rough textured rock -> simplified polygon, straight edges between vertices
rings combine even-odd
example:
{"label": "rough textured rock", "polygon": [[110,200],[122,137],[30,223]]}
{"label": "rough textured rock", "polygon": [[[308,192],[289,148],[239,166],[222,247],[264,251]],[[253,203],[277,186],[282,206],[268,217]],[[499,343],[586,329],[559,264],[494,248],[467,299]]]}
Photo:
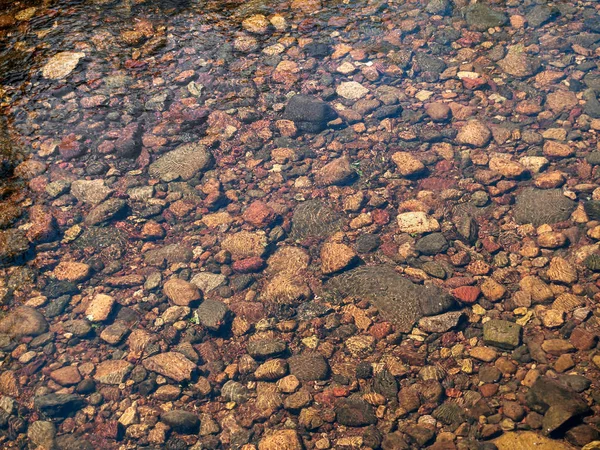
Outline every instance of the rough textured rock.
{"label": "rough textured rock", "polygon": [[147,369],[158,373],[179,382],[190,379],[192,372],[196,369],[196,365],[185,357],[183,354],[174,352],[166,352],[148,358],[143,361],[143,366]]}
{"label": "rough textured rock", "polygon": [[345,399],[341,399],[336,405],[335,409],[338,422],[342,425],[353,427],[358,427],[375,424],[377,420],[372,406],[360,398],[349,398]]}
{"label": "rough textured rock", "polygon": [[329,205],[319,200],[312,200],[303,203],[296,207],[292,219],[292,225],[291,238],[295,240],[301,240],[310,237],[316,237],[323,238],[328,236],[339,230],[342,224],[342,217]]}
{"label": "rough textured rock", "polygon": [[423,286],[415,284],[397,273],[392,267],[386,266],[360,267],[332,278],[326,285],[326,289],[338,292],[343,295],[359,297],[369,299],[387,320],[393,321],[401,332],[409,332],[414,323],[422,317],[439,314],[448,310],[454,303],[451,297],[437,287],[429,285]]}
{"label": "rough textured rock", "polygon": [[211,167],[213,160],[212,154],[202,144],[184,144],[169,152],[163,155],[149,166],[149,174],[154,177],[160,178],[171,177],[178,177],[187,180],[204,171]]}
{"label": "rough textured rock", "polygon": [[575,450],[575,448],[567,444],[540,435],[532,431],[524,431],[520,432],[511,432],[505,433],[501,436],[493,441],[499,450],[522,450],[526,449],[547,450]]}
{"label": "rough textured rock", "polygon": [[226,322],[229,316],[230,312],[229,308],[221,301],[210,299],[203,301],[196,311],[197,316],[200,324],[211,330],[216,331],[220,329]]}
{"label": "rough textured rock", "polygon": [[317,133],[323,130],[329,121],[333,120],[337,115],[333,109],[327,103],[312,96],[298,94],[292,97],[286,106],[283,117],[294,122],[299,129],[306,132]]}
{"label": "rough textured rock", "polygon": [[84,405],[84,401],[80,396],[73,394],[49,394],[35,397],[34,406],[38,411],[46,416],[54,418],[57,417],[65,417],[76,412]]}
{"label": "rough textured rock", "polygon": [[543,224],[551,224],[562,221],[567,220],[575,209],[576,204],[564,195],[561,190],[556,189],[546,190],[540,190],[531,188],[527,188],[517,195],[514,213],[515,220],[520,224],[531,223],[535,226],[539,226]]}
{"label": "rough textured rock", "polygon": [[48,323],[42,314],[38,311],[32,308],[25,306],[21,306],[16,308],[6,316],[0,320],[0,334],[5,334],[12,338],[16,338],[24,336],[37,336],[48,331],[49,326]]}
{"label": "rough textured rock", "polygon": [[484,342],[487,344],[496,346],[505,349],[514,349],[520,344],[522,331],[522,327],[515,323],[503,320],[490,320],[484,324],[483,335]]}
{"label": "rough textured rock", "polygon": [[486,31],[490,28],[502,26],[508,22],[508,17],[502,12],[492,8],[482,3],[476,3],[467,7],[465,11],[465,17],[469,26],[478,31]]}
{"label": "rough textured rock", "polygon": [[295,376],[300,380],[305,381],[310,381],[323,380],[327,378],[329,371],[329,365],[323,356],[317,353],[311,352],[305,352],[303,353],[289,358],[288,362],[291,374]]}

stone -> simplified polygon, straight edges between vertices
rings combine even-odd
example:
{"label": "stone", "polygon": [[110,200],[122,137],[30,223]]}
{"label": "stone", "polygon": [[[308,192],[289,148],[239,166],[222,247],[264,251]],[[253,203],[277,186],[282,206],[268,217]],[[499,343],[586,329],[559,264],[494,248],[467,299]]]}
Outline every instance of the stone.
{"label": "stone", "polygon": [[94,374],[94,380],[104,384],[118,385],[124,382],[127,376],[133,368],[133,365],[124,360],[109,360],[99,363]]}
{"label": "stone", "polygon": [[568,341],[563,339],[549,339],[542,342],[541,348],[547,353],[557,356],[559,356],[565,353],[574,351],[575,347]]}
{"label": "stone", "polygon": [[21,230],[11,229],[7,230],[0,230],[0,267],[18,262],[21,257],[25,256],[30,248],[31,244],[25,232]]}
{"label": "stone", "polygon": [[56,54],[48,60],[42,69],[42,74],[45,78],[53,80],[60,80],[66,78],[77,66],[82,58],[86,56],[84,52],[70,52],[61,52]]}
{"label": "stone", "polygon": [[574,450],[574,447],[557,440],[542,436],[532,431],[522,431],[518,432],[510,432],[502,434],[501,436],[493,441],[498,450],[522,450],[526,449],[547,450]]}
{"label": "stone", "polygon": [[36,396],[34,399],[34,408],[46,416],[54,418],[59,418],[66,417],[80,409],[84,404],[83,398],[75,394],[46,394],[48,395]]}
{"label": "stone", "polygon": [[271,381],[275,381],[280,379],[284,377],[288,374],[288,365],[286,361],[282,359],[272,359],[257,367],[257,368],[254,372],[254,377],[258,380]]}
{"label": "stone", "polygon": [[454,305],[453,299],[438,287],[431,285],[418,285],[399,274],[390,266],[384,265],[380,266],[362,266],[334,277],[325,284],[326,290],[335,292],[342,295],[368,299],[379,311],[382,316],[396,325],[399,331],[409,332],[416,321],[423,317],[444,313]]}
{"label": "stone", "polygon": [[523,165],[518,162],[509,160],[510,159],[495,157],[491,157],[489,164],[490,169],[499,173],[507,178],[516,178],[520,177],[528,171]]}
{"label": "stone", "polygon": [[189,306],[193,303],[201,300],[202,296],[196,285],[178,278],[173,278],[164,283],[163,291],[167,297],[168,297],[172,304],[179,306]]}
{"label": "stone", "polygon": [[182,434],[194,434],[199,431],[200,423],[199,417],[194,413],[182,410],[172,410],[161,414],[161,420],[175,431]]}
{"label": "stone", "polygon": [[437,122],[444,122],[449,118],[451,114],[451,110],[449,106],[445,103],[437,102],[429,103],[424,107],[428,116],[432,119]]}
{"label": "stone", "polygon": [[294,122],[300,131],[313,133],[317,133],[326,128],[327,123],[337,117],[335,110],[327,103],[315,97],[306,95],[297,94],[289,100],[284,111],[283,118]]}
{"label": "stone", "polygon": [[163,155],[150,165],[148,171],[150,176],[163,179],[164,178],[179,177],[184,180],[188,180],[197,175],[202,173],[207,170],[213,165],[214,159],[209,150],[203,145],[196,143],[184,144],[169,152]]}
{"label": "stone", "polygon": [[47,332],[49,328],[49,324],[40,312],[33,308],[25,306],[20,306],[15,308],[7,315],[0,320],[0,335],[7,335],[11,338],[19,338],[25,336],[37,336]]}
{"label": "stone", "polygon": [[342,270],[352,263],[356,256],[354,250],[345,244],[335,243],[325,243],[321,249],[321,269],[324,274],[331,274]]}
{"label": "stone", "polygon": [[190,282],[200,289],[200,291],[206,294],[225,284],[226,284],[227,277],[222,274],[215,274],[208,272],[202,272],[197,274],[193,276]]}
{"label": "stone", "polygon": [[335,409],[337,420],[341,425],[353,427],[359,427],[376,424],[377,420],[372,406],[360,398],[353,397],[345,399],[342,399],[337,402]]}
{"label": "stone", "polygon": [[290,374],[295,376],[302,381],[312,381],[325,380],[329,373],[329,365],[323,356],[315,352],[305,351],[304,353],[290,357],[288,360]]}
{"label": "stone", "polygon": [[564,158],[572,156],[575,154],[575,150],[570,145],[550,140],[549,140],[544,143],[543,150],[544,155],[548,157],[555,158]]}
{"label": "stone", "polygon": [[504,25],[509,21],[507,15],[500,11],[493,9],[485,4],[481,3],[475,3],[477,4],[472,4],[466,8],[464,12],[467,23],[471,28],[477,31],[487,31],[489,28],[500,27]]}
{"label": "stone", "polygon": [[241,231],[227,236],[221,244],[221,249],[229,251],[231,254],[233,259],[241,259],[253,257],[261,257],[266,252],[267,240],[266,236],[262,233],[256,233],[245,231]]}
{"label": "stone", "polygon": [[66,261],[61,262],[54,268],[53,273],[54,277],[60,281],[67,281],[76,283],[81,282],[85,280],[90,276],[91,272],[91,267],[87,264],[78,262]]}
{"label": "stone", "polygon": [[321,186],[342,185],[348,184],[350,182],[356,177],[356,171],[350,166],[350,160],[346,155],[330,162],[318,170],[315,176],[315,180],[316,184]]}
{"label": "stone", "polygon": [[328,204],[320,200],[311,200],[302,203],[295,208],[292,218],[292,223],[291,238],[294,240],[302,240],[309,237],[325,238],[340,230],[342,225],[342,217]]}
{"label": "stone", "polygon": [[397,217],[397,221],[400,232],[411,233],[418,233],[416,234],[440,231],[440,225],[438,221],[424,212],[417,211],[415,212],[410,212],[400,213]]}
{"label": "stone", "polygon": [[69,386],[74,385],[80,382],[82,378],[76,366],[66,366],[51,372],[50,376],[54,381],[62,386]]}
{"label": "stone", "polygon": [[573,92],[566,90],[561,89],[554,92],[548,94],[546,100],[546,105],[553,111],[558,113],[564,111],[569,111],[573,108],[578,105],[578,100],[577,95]]}
{"label": "stone", "polygon": [[540,67],[540,63],[539,58],[529,56],[523,52],[510,49],[505,58],[498,62],[498,66],[506,73],[518,78],[525,78],[536,74]]}
{"label": "stone", "polygon": [[278,430],[269,434],[261,439],[258,444],[258,450],[303,450],[304,447],[297,431],[289,429],[285,430]]}
{"label": "stone", "polygon": [[71,194],[81,202],[96,205],[104,201],[111,194],[112,190],[105,185],[103,179],[98,179],[96,180],[76,180],[71,183]]}
{"label": "stone", "polygon": [[342,82],[336,89],[336,91],[339,96],[349,100],[358,100],[362,98],[368,94],[369,90],[356,81],[351,81],[349,82]]}
{"label": "stone", "polygon": [[258,228],[262,228],[267,226],[275,219],[276,215],[274,210],[265,203],[258,200],[251,203],[241,216],[246,222],[251,224]]}
{"label": "stone", "polygon": [[559,257],[555,257],[550,261],[550,265],[547,271],[548,278],[552,281],[568,284],[571,284],[577,281],[578,277],[575,267],[563,258]]}
{"label": "stone", "polygon": [[457,143],[476,147],[484,147],[491,141],[492,134],[489,128],[482,122],[478,120],[471,120],[460,129],[456,137]]}
{"label": "stone", "polygon": [[229,320],[230,311],[227,305],[220,301],[211,299],[205,299],[200,305],[196,311],[196,314],[201,325],[213,331],[217,331]]}
{"label": "stone", "polygon": [[49,449],[54,447],[54,442],[56,435],[56,427],[53,422],[38,420],[31,423],[27,431],[27,437],[31,443],[38,447]]}
{"label": "stone", "polygon": [[392,156],[392,161],[396,164],[398,171],[401,175],[406,177],[415,175],[421,173],[425,170],[425,166],[420,160],[415,157],[410,153],[405,152],[395,152]]}
{"label": "stone", "polygon": [[127,204],[124,200],[113,198],[105,201],[96,206],[89,212],[85,218],[86,225],[91,226],[97,225],[111,220],[125,211]]}
{"label": "stone", "polygon": [[509,350],[513,349],[519,346],[521,341],[522,327],[515,323],[504,320],[491,320],[484,323],[483,332],[483,339],[486,344]]}
{"label": "stone", "polygon": [[196,364],[195,364],[180,353],[174,352],[166,352],[146,358],[143,362],[143,366],[148,370],[155,372],[179,382],[191,379],[191,375],[196,369]]}
{"label": "stone", "polygon": [[115,301],[114,297],[104,294],[97,294],[91,301],[85,311],[86,318],[92,322],[102,322],[107,320],[112,312]]}
{"label": "stone", "polygon": [[526,188],[516,196],[516,204],[514,208],[514,217],[516,222],[520,224],[530,223],[537,227],[544,224],[551,224],[567,220],[573,212],[577,206],[575,202],[563,195],[562,190],[558,189],[542,190],[530,188]]}
{"label": "stone", "polygon": [[423,331],[431,333],[443,333],[457,326],[464,314],[460,311],[453,311],[439,315],[421,318],[418,323],[418,327]]}

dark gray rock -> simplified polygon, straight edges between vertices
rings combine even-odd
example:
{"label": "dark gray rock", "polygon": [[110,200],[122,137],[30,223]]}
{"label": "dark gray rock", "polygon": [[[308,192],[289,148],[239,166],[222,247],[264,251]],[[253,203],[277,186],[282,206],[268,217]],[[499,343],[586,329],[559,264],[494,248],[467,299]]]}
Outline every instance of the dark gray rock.
{"label": "dark gray rock", "polygon": [[75,412],[84,406],[84,401],[80,396],[73,394],[48,394],[41,396],[35,397],[34,404],[35,409],[41,413],[49,417],[66,417],[70,414]]}
{"label": "dark gray rock", "polygon": [[371,425],[375,424],[377,421],[373,407],[365,401],[358,397],[351,397],[346,399],[342,399],[336,404],[335,409],[338,423],[345,426],[356,427]]}
{"label": "dark gray rock", "polygon": [[452,12],[452,3],[448,0],[430,0],[425,9],[429,13],[439,15],[450,15]]}
{"label": "dark gray rock", "polygon": [[498,320],[494,319],[485,323],[483,327],[483,339],[486,344],[509,350],[516,348],[520,345],[522,332],[522,327],[518,324],[504,320]]}
{"label": "dark gray rock", "polygon": [[62,314],[71,300],[71,295],[63,295],[50,302],[50,303],[46,308],[45,313],[46,317],[51,318],[57,317]]}
{"label": "dark gray rock", "polygon": [[427,255],[435,255],[443,252],[448,249],[448,242],[442,233],[431,233],[418,240],[415,245],[415,249],[421,253]]}
{"label": "dark gray rock", "polygon": [[163,266],[165,263],[169,265],[176,263],[189,263],[193,257],[193,253],[190,248],[179,244],[171,244],[157,249],[151,250],[144,254],[144,259],[147,264],[153,266]]}
{"label": "dark gray rock", "polygon": [[540,27],[545,24],[557,17],[559,13],[558,9],[550,7],[546,5],[537,5],[532,8],[530,12],[526,14],[527,22],[529,26],[536,28]]}
{"label": "dark gray rock", "polygon": [[465,418],[464,412],[464,408],[451,400],[447,401],[434,410],[433,417],[442,422],[448,425],[458,424],[464,422]]}
{"label": "dark gray rock", "polygon": [[286,106],[283,116],[285,119],[294,121],[297,127],[302,131],[313,133],[317,133],[325,129],[328,122],[336,118],[337,114],[329,104],[315,97],[306,95],[298,94],[291,98]]}
{"label": "dark gray rock", "polygon": [[381,244],[381,240],[379,236],[375,234],[363,234],[358,237],[356,241],[356,248],[357,252],[362,253],[368,253],[373,251],[377,249]]}
{"label": "dark gray rock", "polygon": [[25,232],[21,230],[9,229],[10,230],[0,231],[0,267],[4,265],[14,264],[30,250],[30,243],[26,236]]}
{"label": "dark gray rock", "polygon": [[584,108],[584,112],[590,116],[594,118],[600,118],[600,102],[597,95],[595,91],[589,89],[583,92],[583,98],[585,101]]}
{"label": "dark gray rock", "polygon": [[440,74],[446,69],[447,65],[442,59],[421,52],[416,54],[414,58],[414,62],[419,72],[431,72],[436,74]]}
{"label": "dark gray rock", "polygon": [[333,209],[331,205],[319,200],[311,200],[303,203],[296,207],[292,219],[291,239],[296,240],[302,240],[308,237],[324,238],[340,230],[342,225],[342,217]]}
{"label": "dark gray rock", "polygon": [[590,200],[584,203],[584,209],[590,220],[600,220],[600,201],[598,200]]}
{"label": "dark gray rock", "polygon": [[213,331],[218,331],[228,320],[230,313],[228,306],[224,303],[218,300],[206,299],[202,303],[197,310],[197,314],[200,324]]}
{"label": "dark gray rock", "polygon": [[564,374],[559,376],[559,381],[564,385],[576,392],[580,393],[588,389],[591,385],[591,381],[583,375],[571,374]]}
{"label": "dark gray rock", "polygon": [[78,293],[79,291],[77,287],[74,283],[65,280],[61,281],[55,280],[50,280],[44,289],[44,295],[50,299],[61,298],[59,297],[67,296]]}
{"label": "dark gray rock", "polygon": [[332,278],[325,285],[326,290],[346,296],[351,296],[368,299],[379,310],[383,317],[395,323],[400,332],[409,332],[416,321],[423,317],[442,313],[454,306],[454,300],[440,288],[432,285],[418,285],[397,273],[392,266],[365,266],[357,268]]}
{"label": "dark gray rock", "polygon": [[258,339],[249,342],[247,346],[247,351],[252,357],[257,358],[264,359],[280,355],[287,350],[287,346],[286,342],[280,339]]}
{"label": "dark gray rock", "polygon": [[200,424],[200,418],[194,413],[182,410],[172,410],[161,415],[161,420],[175,431],[184,434],[193,434],[198,432]]}
{"label": "dark gray rock", "polygon": [[545,224],[551,224],[563,221],[568,220],[576,207],[576,203],[565,196],[561,189],[538,190],[540,189],[527,188],[517,195],[514,211],[514,217],[517,223],[521,224],[532,223],[535,227]]}
{"label": "dark gray rock", "polygon": [[482,3],[476,3],[465,8],[465,18],[469,27],[478,31],[485,31],[489,28],[503,26],[508,22],[508,18],[506,14],[500,11],[493,9]]}
{"label": "dark gray rock", "polygon": [[85,223],[90,226],[97,225],[110,220],[114,218],[125,210],[128,204],[122,199],[112,198],[101,203],[92,209],[87,215],[85,219]]}
{"label": "dark gray rock", "polygon": [[318,353],[308,351],[298,355],[293,356],[288,359],[289,368],[291,374],[296,376],[300,381],[310,381],[325,380],[329,373],[329,365],[323,356]]}
{"label": "dark gray rock", "polygon": [[374,391],[382,395],[388,399],[395,401],[398,394],[399,388],[398,383],[395,377],[388,371],[384,369],[376,374],[374,377],[373,387]]}

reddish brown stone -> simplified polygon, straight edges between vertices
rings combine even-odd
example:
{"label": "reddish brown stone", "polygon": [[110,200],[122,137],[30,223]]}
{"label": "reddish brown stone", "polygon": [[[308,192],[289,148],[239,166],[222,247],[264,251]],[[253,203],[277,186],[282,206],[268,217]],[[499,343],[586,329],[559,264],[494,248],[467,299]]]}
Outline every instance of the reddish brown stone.
{"label": "reddish brown stone", "polygon": [[252,273],[260,271],[264,266],[265,262],[262,258],[258,257],[252,257],[236,261],[232,265],[232,267],[235,272],[242,273]]}
{"label": "reddish brown stone", "polygon": [[453,290],[452,293],[458,300],[464,303],[470,304],[475,302],[479,296],[481,292],[480,288],[475,286],[463,286]]}
{"label": "reddish brown stone", "polygon": [[276,215],[274,210],[265,203],[261,201],[256,201],[251,204],[248,207],[244,212],[242,218],[248,223],[258,228],[264,227],[270,224],[274,219]]}
{"label": "reddish brown stone", "polygon": [[589,350],[595,347],[598,341],[598,336],[582,328],[575,328],[571,334],[570,341],[573,346],[579,350]]}
{"label": "reddish brown stone", "polygon": [[393,329],[392,325],[388,322],[380,322],[375,324],[369,329],[369,333],[374,337],[379,340],[384,338],[392,333]]}

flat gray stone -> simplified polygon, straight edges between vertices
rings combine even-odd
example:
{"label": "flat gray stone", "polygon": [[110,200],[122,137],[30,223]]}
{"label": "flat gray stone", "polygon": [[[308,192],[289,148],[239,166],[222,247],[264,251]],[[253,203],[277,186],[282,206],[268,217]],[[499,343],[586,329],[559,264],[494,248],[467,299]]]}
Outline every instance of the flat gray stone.
{"label": "flat gray stone", "polygon": [[560,189],[541,190],[532,188],[527,188],[517,195],[514,211],[514,217],[516,222],[520,224],[532,223],[535,227],[545,224],[551,224],[563,221],[568,220],[576,207],[576,203],[565,196]]}
{"label": "flat gray stone", "polygon": [[416,321],[425,316],[440,314],[451,308],[454,304],[454,300],[445,292],[436,286],[430,285],[417,285],[396,272],[392,266],[369,266],[359,267],[350,271],[334,277],[326,283],[325,289],[342,295],[368,299],[379,310],[383,317],[394,323],[401,332],[409,332]]}

